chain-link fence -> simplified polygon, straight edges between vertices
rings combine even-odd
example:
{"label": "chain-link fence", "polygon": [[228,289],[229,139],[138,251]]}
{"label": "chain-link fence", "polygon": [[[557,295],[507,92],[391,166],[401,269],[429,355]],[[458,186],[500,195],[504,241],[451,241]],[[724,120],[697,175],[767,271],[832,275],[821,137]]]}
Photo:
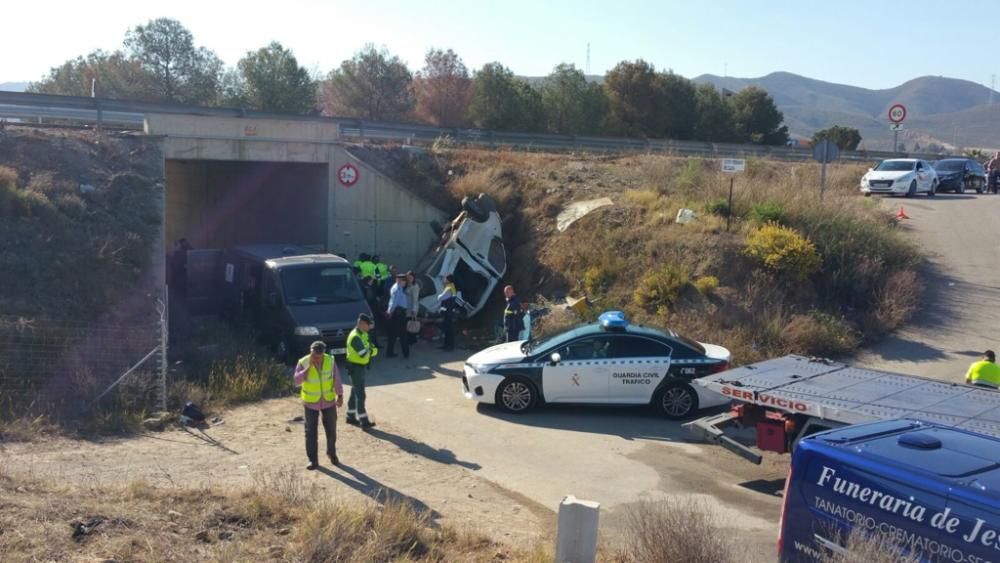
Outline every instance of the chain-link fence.
{"label": "chain-link fence", "polygon": [[122,322],[27,318],[15,316],[0,316],[0,416],[11,418],[44,415],[57,419],[78,418],[103,407],[136,412],[163,410],[166,400],[166,305],[161,299],[150,303],[150,314],[141,319]]}

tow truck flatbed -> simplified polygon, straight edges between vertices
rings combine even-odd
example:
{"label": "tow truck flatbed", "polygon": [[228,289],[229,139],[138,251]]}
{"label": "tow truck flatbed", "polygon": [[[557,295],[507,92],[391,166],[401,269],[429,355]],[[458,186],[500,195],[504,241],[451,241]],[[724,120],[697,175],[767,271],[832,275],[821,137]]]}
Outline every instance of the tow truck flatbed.
{"label": "tow truck flatbed", "polygon": [[[957,427],[1000,438],[1000,392],[991,389],[871,369],[855,367],[833,361],[790,355],[737,368],[695,380],[694,383],[735,399],[737,405],[732,414],[705,418],[688,424],[688,428],[704,438],[717,442],[759,464],[759,456],[754,459],[722,437],[721,427],[737,421],[757,424],[759,449],[782,451],[773,447],[761,447],[761,424],[772,433],[777,423],[785,424],[786,432],[800,431],[794,440],[801,439],[804,422],[811,420],[825,421],[831,427],[889,419],[912,418]],[[786,438],[785,451],[792,445]]]}

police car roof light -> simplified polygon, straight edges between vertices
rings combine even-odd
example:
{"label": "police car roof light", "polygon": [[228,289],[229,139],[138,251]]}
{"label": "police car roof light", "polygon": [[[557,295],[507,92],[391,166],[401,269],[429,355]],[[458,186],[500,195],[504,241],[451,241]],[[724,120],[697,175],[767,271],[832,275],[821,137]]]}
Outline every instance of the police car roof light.
{"label": "police car roof light", "polygon": [[629,324],[628,320],[627,320],[623,311],[608,311],[598,316],[598,321],[603,330],[609,330],[624,331]]}

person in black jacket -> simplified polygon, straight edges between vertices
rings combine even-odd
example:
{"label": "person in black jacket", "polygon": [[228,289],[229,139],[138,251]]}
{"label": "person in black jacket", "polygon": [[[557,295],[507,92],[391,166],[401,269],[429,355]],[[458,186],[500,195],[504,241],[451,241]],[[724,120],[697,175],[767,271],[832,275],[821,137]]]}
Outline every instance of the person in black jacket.
{"label": "person in black jacket", "polygon": [[504,316],[503,321],[507,342],[513,342],[520,339],[519,335],[523,328],[523,313],[520,300],[514,290],[513,286],[508,285],[503,289],[507,304],[504,310]]}

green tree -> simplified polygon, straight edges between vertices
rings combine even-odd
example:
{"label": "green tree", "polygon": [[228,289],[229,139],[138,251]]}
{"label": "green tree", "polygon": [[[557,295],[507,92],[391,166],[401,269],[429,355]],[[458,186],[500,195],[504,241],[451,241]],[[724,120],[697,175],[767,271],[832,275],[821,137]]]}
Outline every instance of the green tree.
{"label": "green tree", "polygon": [[712,84],[701,84],[696,91],[696,119],[694,131],[694,138],[701,141],[724,142],[732,142],[735,136],[734,127],[734,116],[733,107]]}
{"label": "green tree", "polygon": [[686,78],[670,71],[662,74],[660,83],[663,90],[664,105],[657,108],[662,115],[663,125],[662,135],[671,139],[689,140],[693,137],[697,119],[697,108],[696,91],[693,82]]}
{"label": "green tree", "polygon": [[306,69],[300,66],[291,51],[286,49],[279,42],[272,42],[268,46],[247,53],[237,64],[236,76],[228,75],[224,81],[227,85],[229,102],[245,107],[265,111],[305,114],[314,111],[316,107],[316,86]]}
{"label": "green tree", "polygon": [[830,140],[842,150],[856,150],[862,139],[859,130],[854,128],[835,125],[835,126],[815,132],[812,138],[813,145],[823,140]]}
{"label": "green tree", "polygon": [[390,54],[386,48],[377,49],[374,45],[368,44],[351,59],[343,61],[339,67],[331,71],[326,80],[320,84],[320,107],[325,115],[362,118],[372,120],[400,120],[406,117],[414,106],[414,99],[410,88],[412,76],[405,64],[396,56]]}
{"label": "green tree", "polygon": [[571,134],[586,134],[598,132],[603,121],[606,108],[603,91],[598,85],[588,83],[583,72],[571,64],[559,64],[554,70],[541,84],[540,92],[545,114],[547,118],[547,130],[554,133]]}
{"label": "green tree", "polygon": [[666,102],[663,84],[663,75],[657,73],[654,66],[640,59],[633,62],[627,61],[620,62],[605,75],[604,88],[608,102],[608,119],[610,132],[632,136],[654,137],[663,133],[666,124],[661,110]]}
{"label": "green tree", "polygon": [[80,56],[51,69],[46,77],[29,85],[28,91],[33,92],[63,95],[90,96],[92,92],[92,81],[96,79],[96,92],[99,97],[118,99],[141,100],[151,100],[151,88],[152,78],[136,60],[128,58],[122,51],[109,52],[97,50],[86,56]]}
{"label": "green tree", "polygon": [[124,45],[128,53],[139,62],[143,69],[153,77],[153,97],[164,101],[195,104],[212,104],[218,102],[220,82],[223,70],[223,63],[214,53],[202,47],[195,47],[192,34],[179,21],[167,18],[159,18],[129,30],[126,35]]}
{"label": "green tree", "polygon": [[413,88],[416,101],[416,114],[419,119],[440,127],[458,127],[465,124],[473,94],[473,83],[467,68],[459,56],[451,50],[430,49],[426,54],[424,68],[415,75],[413,82]]}
{"label": "green tree", "polygon": [[773,100],[766,91],[757,87],[751,86],[740,91],[731,98],[734,112],[734,124],[738,139],[744,142],[769,145],[783,145],[789,140],[787,127],[782,125],[783,115],[777,108]]}
{"label": "green tree", "polygon": [[540,130],[544,128],[542,99],[538,92],[522,81],[516,79],[511,71],[498,62],[486,63],[476,74],[473,81],[474,93],[469,112],[471,119],[478,128],[497,130]]}

